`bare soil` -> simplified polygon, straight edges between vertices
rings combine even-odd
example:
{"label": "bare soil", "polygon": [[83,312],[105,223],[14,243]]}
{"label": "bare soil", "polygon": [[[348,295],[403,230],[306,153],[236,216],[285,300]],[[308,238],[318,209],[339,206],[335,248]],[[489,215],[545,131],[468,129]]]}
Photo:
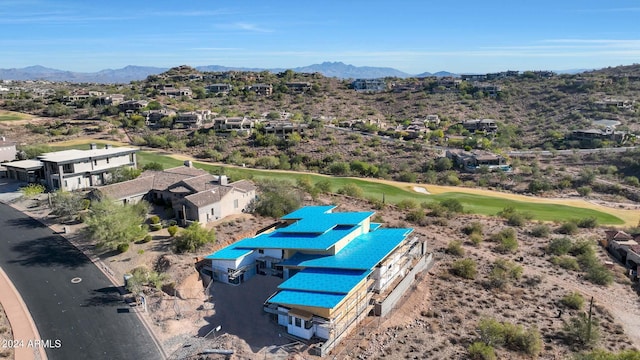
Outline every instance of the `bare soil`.
{"label": "bare soil", "polygon": [[0,359],[7,359],[9,360],[14,359],[14,351],[11,347],[6,347],[2,344],[6,344],[7,341],[13,340],[13,335],[11,327],[6,314],[1,304],[0,305]]}

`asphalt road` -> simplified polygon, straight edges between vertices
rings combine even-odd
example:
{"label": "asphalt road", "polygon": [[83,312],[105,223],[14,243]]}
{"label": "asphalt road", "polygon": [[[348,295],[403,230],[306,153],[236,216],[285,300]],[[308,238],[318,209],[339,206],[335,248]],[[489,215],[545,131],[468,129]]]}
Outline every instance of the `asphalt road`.
{"label": "asphalt road", "polygon": [[[118,359],[155,360],[163,358],[149,333],[135,313],[122,300],[119,293],[102,272],[83,254],[62,237],[53,233],[48,227],[4,204],[0,204],[0,264],[23,298],[35,322],[42,340],[51,340],[46,351],[49,360],[66,359]],[[24,346],[28,346],[28,341],[38,339],[24,339]]]}

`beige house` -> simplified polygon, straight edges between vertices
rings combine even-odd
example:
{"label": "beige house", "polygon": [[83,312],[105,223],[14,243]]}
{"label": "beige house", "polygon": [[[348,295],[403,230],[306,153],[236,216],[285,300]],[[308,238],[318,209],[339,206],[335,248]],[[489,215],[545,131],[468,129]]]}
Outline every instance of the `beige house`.
{"label": "beige house", "polygon": [[184,225],[196,221],[204,224],[208,222],[218,220],[230,215],[246,212],[256,197],[256,188],[251,181],[244,180],[228,183],[227,177],[223,175],[218,176],[210,174],[204,170],[192,167],[191,162],[187,161],[184,166],[169,169],[161,171],[145,171],[137,179],[99,187],[94,192],[95,197],[106,197],[125,203],[135,203],[143,199],[152,203],[170,205],[173,209],[179,222]]}

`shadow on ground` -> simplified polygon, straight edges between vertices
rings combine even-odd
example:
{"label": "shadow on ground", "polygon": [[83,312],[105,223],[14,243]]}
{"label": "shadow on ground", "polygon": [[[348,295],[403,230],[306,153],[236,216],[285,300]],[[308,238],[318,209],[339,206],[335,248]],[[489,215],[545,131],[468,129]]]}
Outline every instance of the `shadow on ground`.
{"label": "shadow on ground", "polygon": [[287,330],[270,319],[271,315],[263,311],[263,302],[275,292],[282,279],[277,277],[257,275],[248,281],[238,286],[234,286],[215,282],[212,287],[212,297],[215,313],[211,316],[204,318],[209,324],[199,330],[198,336],[205,336],[220,325],[220,331],[215,334],[220,335],[225,333],[237,336],[245,341],[251,348],[254,353],[259,351],[263,348],[275,345],[283,345],[292,342],[285,335]]}
{"label": "shadow on ground", "polygon": [[82,305],[84,307],[102,306],[109,305],[123,305],[123,300],[121,296],[120,292],[118,288],[114,286],[106,287],[94,290],[91,295]]}
{"label": "shadow on ground", "polygon": [[77,268],[91,263],[89,259],[60,236],[54,235],[27,241],[20,241],[11,248],[20,255],[15,259],[10,262],[17,263],[24,266],[35,266],[40,267],[61,266],[69,268]]}

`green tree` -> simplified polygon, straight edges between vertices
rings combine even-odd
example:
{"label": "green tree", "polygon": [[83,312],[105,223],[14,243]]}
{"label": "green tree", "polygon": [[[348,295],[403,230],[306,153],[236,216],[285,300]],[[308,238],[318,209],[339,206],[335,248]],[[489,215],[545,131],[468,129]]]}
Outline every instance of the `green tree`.
{"label": "green tree", "polygon": [[145,164],[142,168],[143,171],[151,170],[156,171],[162,171],[163,169],[163,165],[157,162],[152,162]]}
{"label": "green tree", "polygon": [[278,218],[300,207],[302,203],[302,194],[296,189],[292,185],[289,181],[273,180],[269,179],[257,183],[260,190],[259,200],[256,202],[255,212],[261,215]]}
{"label": "green tree", "polygon": [[207,229],[201,226],[200,222],[192,222],[189,226],[179,233],[175,238],[174,244],[176,252],[180,253],[189,252],[193,252],[208,243],[215,243],[216,239],[215,229]]}
{"label": "green tree", "polygon": [[109,173],[111,176],[108,183],[112,184],[130,180],[137,178],[141,174],[141,170],[126,166],[115,169]]}
{"label": "green tree", "polygon": [[122,205],[109,199],[103,199],[101,200],[92,202],[89,213],[85,220],[86,226],[85,230],[88,237],[97,242],[98,247],[110,249],[116,249],[119,244],[127,244],[131,242],[144,237],[147,233],[147,228],[143,224],[150,205],[144,201],[131,205]]}
{"label": "green tree", "polygon": [[73,192],[68,192],[60,189],[52,193],[50,198],[51,202],[51,214],[59,217],[64,221],[72,220],[81,211],[85,208],[84,198],[81,193]]}

